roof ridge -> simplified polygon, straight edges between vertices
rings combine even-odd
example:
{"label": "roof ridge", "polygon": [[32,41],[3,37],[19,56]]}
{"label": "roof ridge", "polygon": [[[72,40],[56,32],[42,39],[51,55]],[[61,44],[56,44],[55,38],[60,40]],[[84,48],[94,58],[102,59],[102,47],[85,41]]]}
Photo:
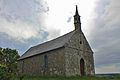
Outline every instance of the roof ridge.
{"label": "roof ridge", "polygon": [[[45,44],[45,43],[48,43],[55,40],[58,39],[67,35],[67,34],[69,34],[75,31],[74,30],[51,40],[48,40],[49,41],[44,42],[34,46],[33,47],[36,47],[40,45]],[[32,48],[32,47],[31,48]]]}

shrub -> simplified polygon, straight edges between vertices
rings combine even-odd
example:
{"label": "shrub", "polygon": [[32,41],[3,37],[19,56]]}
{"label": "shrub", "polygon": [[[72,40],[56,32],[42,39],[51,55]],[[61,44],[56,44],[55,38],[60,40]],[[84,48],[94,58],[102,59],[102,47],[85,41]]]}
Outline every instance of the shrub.
{"label": "shrub", "polygon": [[0,65],[0,80],[9,80],[10,79],[10,75],[6,72],[6,67],[4,65]]}

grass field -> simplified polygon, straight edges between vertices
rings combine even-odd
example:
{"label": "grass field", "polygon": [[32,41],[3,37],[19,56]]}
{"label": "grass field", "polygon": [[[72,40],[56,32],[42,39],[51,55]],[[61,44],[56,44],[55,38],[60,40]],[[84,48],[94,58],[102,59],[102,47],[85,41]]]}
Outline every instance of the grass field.
{"label": "grass field", "polygon": [[[110,77],[112,78],[108,77],[78,77],[80,76],[72,77],[62,77],[58,76],[56,77],[23,77],[23,79],[22,80],[120,80],[120,77]],[[21,79],[16,78],[14,79],[10,79],[13,80],[19,80]]]}

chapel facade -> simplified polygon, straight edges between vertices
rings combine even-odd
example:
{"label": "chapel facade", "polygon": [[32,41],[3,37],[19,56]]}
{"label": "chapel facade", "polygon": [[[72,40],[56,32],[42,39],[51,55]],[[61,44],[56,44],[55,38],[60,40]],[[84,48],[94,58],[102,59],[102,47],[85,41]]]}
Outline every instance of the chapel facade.
{"label": "chapel facade", "polygon": [[42,75],[40,76],[48,75],[52,75],[50,76],[57,75],[73,76],[78,75],[82,76],[89,75],[94,76],[95,74],[94,63],[93,52],[88,42],[85,37],[83,31],[82,33],[81,25],[80,16],[78,12],[77,5],[76,7],[76,11],[74,17],[74,24],[75,30],[72,31],[64,35],[50,41],[46,42],[45,43],[34,46],[29,49],[19,58],[18,63],[19,73],[26,75]]}

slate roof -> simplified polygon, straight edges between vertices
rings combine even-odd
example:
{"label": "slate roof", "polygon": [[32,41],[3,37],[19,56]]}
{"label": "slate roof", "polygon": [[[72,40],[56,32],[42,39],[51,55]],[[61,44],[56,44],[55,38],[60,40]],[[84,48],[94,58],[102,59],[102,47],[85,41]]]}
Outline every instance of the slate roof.
{"label": "slate roof", "polygon": [[50,41],[37,45],[32,47],[25,52],[19,59],[19,60],[22,59],[36,55],[46,52],[52,50],[59,48],[64,46],[67,41],[68,43],[68,41],[74,33],[76,31],[71,31],[73,32],[70,32],[64,35]]}

